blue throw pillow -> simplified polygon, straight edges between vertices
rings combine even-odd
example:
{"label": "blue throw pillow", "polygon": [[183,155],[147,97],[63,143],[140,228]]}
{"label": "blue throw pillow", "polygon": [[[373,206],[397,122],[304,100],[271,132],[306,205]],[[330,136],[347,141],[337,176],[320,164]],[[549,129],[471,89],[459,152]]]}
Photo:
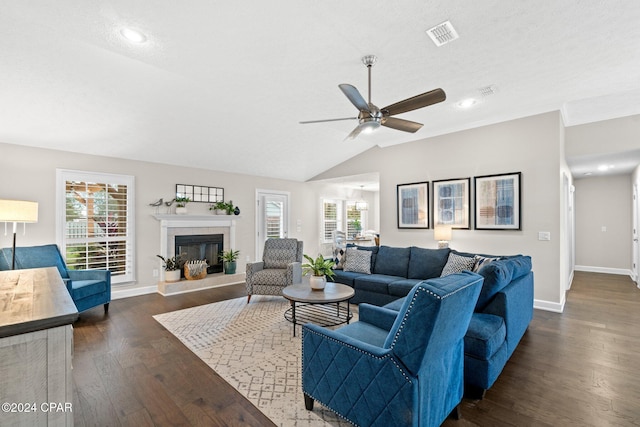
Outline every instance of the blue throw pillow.
{"label": "blue throw pillow", "polygon": [[412,246],[410,249],[410,257],[408,269],[408,279],[426,279],[440,277],[441,274],[444,267],[447,262],[450,251],[450,248],[434,249],[429,249]]}

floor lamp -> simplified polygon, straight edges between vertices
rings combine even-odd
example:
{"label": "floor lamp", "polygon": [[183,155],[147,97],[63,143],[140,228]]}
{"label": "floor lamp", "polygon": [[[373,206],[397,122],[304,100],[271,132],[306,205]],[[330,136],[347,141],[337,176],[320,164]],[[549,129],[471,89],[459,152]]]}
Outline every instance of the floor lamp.
{"label": "floor lamp", "polygon": [[38,220],[38,203],[30,201],[6,200],[0,200],[0,222],[5,222],[5,234],[6,236],[7,223],[13,223],[13,234],[12,257],[12,270],[15,270],[15,257],[16,239],[17,223],[23,223],[23,229],[26,230],[25,223],[36,223]]}

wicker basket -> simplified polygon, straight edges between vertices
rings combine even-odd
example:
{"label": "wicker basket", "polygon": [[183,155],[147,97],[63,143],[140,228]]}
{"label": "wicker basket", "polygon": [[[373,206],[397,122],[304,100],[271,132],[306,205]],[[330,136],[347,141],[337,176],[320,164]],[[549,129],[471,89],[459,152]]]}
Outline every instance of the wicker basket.
{"label": "wicker basket", "polygon": [[186,280],[197,280],[205,278],[207,275],[207,265],[206,261],[202,260],[198,260],[196,261],[190,261],[184,264],[184,272]]}

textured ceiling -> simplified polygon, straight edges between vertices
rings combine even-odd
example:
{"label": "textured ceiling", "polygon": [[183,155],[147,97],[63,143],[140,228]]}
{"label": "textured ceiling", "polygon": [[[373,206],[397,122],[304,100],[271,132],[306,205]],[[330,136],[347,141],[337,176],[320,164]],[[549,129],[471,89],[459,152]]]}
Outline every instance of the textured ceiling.
{"label": "textured ceiling", "polygon": [[[562,110],[567,126],[640,113],[640,1],[546,0],[533,2],[493,1],[321,1],[299,0],[230,2],[157,0],[0,0],[0,142],[5,142],[303,181],[375,145],[386,146],[554,110]],[[398,116],[425,124],[415,135],[384,128],[354,141],[343,141],[356,124],[355,120],[301,126],[298,121],[356,116],[357,112],[336,86],[351,82],[366,97],[367,73],[359,58],[369,53],[379,56],[373,71],[372,102],[380,107],[441,86],[448,94],[446,102]],[[437,48],[424,31],[449,19],[461,38]],[[147,43],[136,45],[124,41],[119,31],[128,25],[146,33]],[[467,111],[456,108],[456,102],[468,97],[479,97],[479,103]],[[496,94],[480,99],[478,89],[493,84]]]}

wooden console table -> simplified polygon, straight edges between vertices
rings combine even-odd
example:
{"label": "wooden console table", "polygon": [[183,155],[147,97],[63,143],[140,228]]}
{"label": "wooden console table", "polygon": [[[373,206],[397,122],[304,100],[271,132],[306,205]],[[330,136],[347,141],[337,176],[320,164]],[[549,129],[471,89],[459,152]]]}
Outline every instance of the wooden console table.
{"label": "wooden console table", "polygon": [[73,426],[73,399],[71,369],[73,346],[73,331],[72,324],[78,317],[78,312],[56,268],[47,268],[7,271],[0,272],[0,369],[0,425],[25,426]]}

